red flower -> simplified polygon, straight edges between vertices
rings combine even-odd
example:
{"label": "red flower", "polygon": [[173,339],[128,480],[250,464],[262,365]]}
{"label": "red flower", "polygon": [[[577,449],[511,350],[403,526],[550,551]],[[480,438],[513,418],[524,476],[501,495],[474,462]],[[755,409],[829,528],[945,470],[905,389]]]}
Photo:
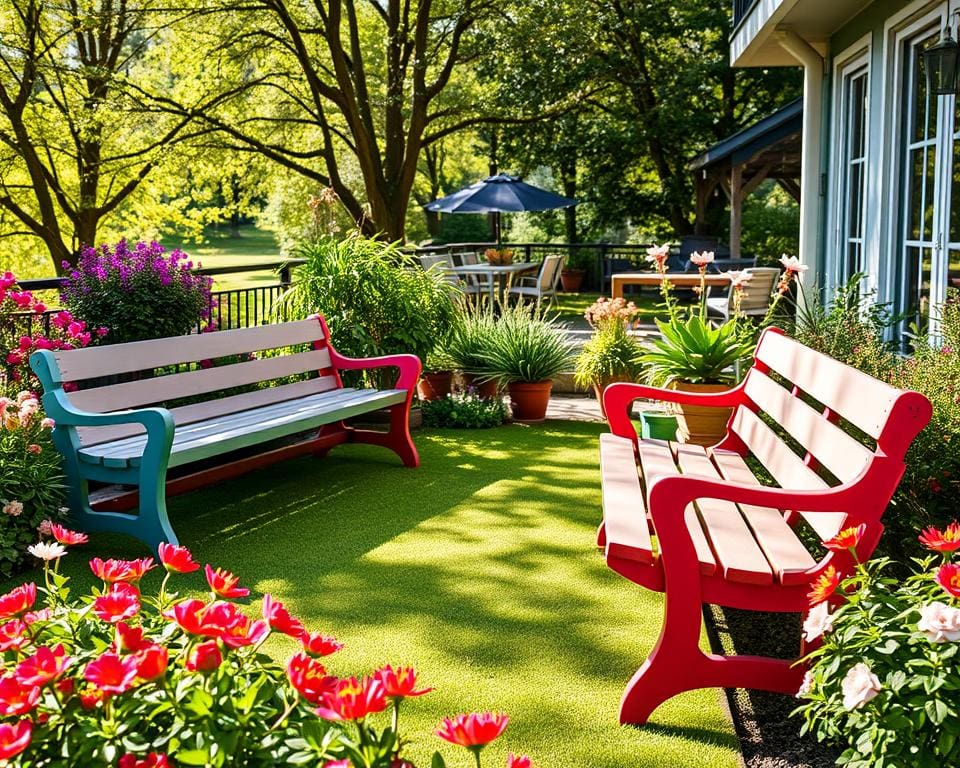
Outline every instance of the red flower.
{"label": "red flower", "polygon": [[197,645],[194,649],[185,663],[185,667],[188,671],[205,673],[214,671],[221,665],[223,658],[218,643],[214,640],[210,640]]}
{"label": "red flower", "polygon": [[93,710],[105,697],[105,693],[100,689],[93,687],[86,687],[80,692],[79,697],[82,708],[88,711]]}
{"label": "red flower", "polygon": [[85,679],[96,686],[105,694],[121,694],[133,687],[138,671],[138,659],[134,656],[121,657],[111,652],[105,652],[97,659],[89,663],[86,668],[84,674]]}
{"label": "red flower", "polygon": [[29,746],[32,734],[32,722],[26,719],[19,721],[16,725],[0,724],[0,760],[7,760],[21,753]]}
{"label": "red flower", "polygon": [[377,678],[365,677],[359,681],[354,677],[338,680],[333,691],[325,693],[322,697],[322,705],[315,711],[318,716],[327,720],[362,720],[368,715],[383,711],[389,706],[383,684]]}
{"label": "red flower", "polygon": [[24,634],[25,624],[19,619],[13,619],[1,625],[0,626],[0,652],[4,652],[10,650],[19,650],[25,646],[30,640]]}
{"label": "red flower", "polygon": [[399,667],[395,669],[389,664],[376,672],[375,676],[382,682],[388,698],[401,698],[418,696],[431,692],[433,688],[416,689],[416,673],[412,667]]}
{"label": "red flower", "polygon": [[149,645],[149,641],[144,641],[144,630],[140,627],[133,627],[122,621],[117,624],[117,636],[115,644],[115,649],[119,652],[136,652],[141,650]]}
{"label": "red flower", "polygon": [[56,540],[63,545],[78,545],[87,543],[89,539],[87,535],[83,533],[73,531],[58,524],[51,524],[51,532]]}
{"label": "red flower", "polygon": [[480,714],[464,714],[458,715],[452,719],[446,717],[435,733],[441,738],[451,743],[469,748],[481,748],[499,737],[504,731],[510,719],[506,715],[487,712]]}
{"label": "red flower", "polygon": [[35,708],[41,694],[41,687],[23,684],[12,674],[0,678],[0,714],[7,716],[19,716],[29,713]]}
{"label": "red flower", "polygon": [[287,674],[290,681],[293,686],[305,700],[314,705],[319,704],[325,694],[333,692],[337,681],[336,677],[327,676],[325,668],[322,664],[304,653],[299,652],[289,659],[287,667]]}
{"label": "red flower", "polygon": [[510,752],[507,762],[507,768],[531,768],[531,761],[529,757],[522,755],[516,755]]}
{"label": "red flower", "polygon": [[949,563],[941,566],[938,571],[935,578],[938,584],[953,597],[960,599],[960,565]]}
{"label": "red flower", "polygon": [[856,527],[849,527],[841,531],[832,538],[824,542],[824,546],[828,549],[834,551],[855,551],[861,540],[866,530],[866,524],[861,524]]}
{"label": "red flower", "polygon": [[55,683],[55,687],[59,693],[66,697],[70,696],[74,693],[76,685],[74,680],[71,678],[63,678]]}
{"label": "red flower", "polygon": [[215,595],[226,598],[239,598],[249,596],[249,589],[238,587],[239,578],[233,575],[232,573],[221,568],[213,569],[208,563],[205,567],[206,578],[211,590]]}
{"label": "red flower", "polygon": [[135,584],[139,582],[146,573],[154,567],[153,558],[143,558],[129,561],[110,559],[105,561],[94,557],[90,562],[91,569],[96,576],[107,583],[125,582]]}
{"label": "red flower", "polygon": [[281,602],[275,600],[270,594],[264,595],[262,607],[263,616],[271,628],[291,637],[298,638],[304,634],[305,628],[301,621],[290,614]]}
{"label": "red flower", "polygon": [[113,624],[134,617],[140,610],[139,594],[136,588],[127,583],[119,582],[112,584],[110,589],[103,595],[96,598],[93,603],[93,614],[103,621]]}
{"label": "red flower", "polygon": [[136,653],[135,657],[137,665],[137,678],[141,681],[152,681],[162,676],[166,671],[168,664],[168,649],[164,646],[158,644],[150,643]]}
{"label": "red flower", "polygon": [[159,544],[159,557],[162,564],[168,572],[184,574],[198,570],[201,566],[194,561],[190,552],[186,547],[165,543]]}
{"label": "red flower", "polygon": [[0,618],[4,619],[19,616],[32,608],[36,598],[36,585],[33,583],[28,583],[20,586],[0,597]]}
{"label": "red flower", "polygon": [[941,531],[931,526],[924,530],[919,537],[920,543],[929,550],[941,552],[943,553],[957,551],[960,547],[960,523],[955,521],[949,524],[945,530]]}
{"label": "red flower", "polygon": [[309,655],[316,657],[322,657],[330,655],[342,649],[344,645],[331,636],[326,635],[319,633],[312,633],[304,632],[300,637],[303,648]]}
{"label": "red flower", "polygon": [[44,646],[38,648],[34,654],[23,661],[18,665],[14,673],[21,684],[29,686],[44,686],[60,677],[73,659],[67,656],[63,644],[59,644],[52,649]]}
{"label": "red flower", "polygon": [[215,602],[206,608],[202,616],[203,626],[202,634],[219,639],[226,645],[233,648],[238,648],[257,644],[261,642],[268,636],[270,629],[265,621],[252,621],[238,610],[234,603]]}
{"label": "red flower", "polygon": [[195,599],[189,599],[178,602],[162,615],[178,624],[185,631],[190,634],[197,635],[203,634],[202,615],[207,606],[203,601]]}
{"label": "red flower", "polygon": [[151,752],[144,759],[139,759],[131,753],[124,754],[118,762],[117,768],[173,768],[173,765],[165,754]]}
{"label": "red flower", "polygon": [[811,585],[812,589],[807,596],[811,605],[815,605],[826,600],[832,596],[839,585],[840,579],[839,575],[834,566],[830,565],[826,569]]}

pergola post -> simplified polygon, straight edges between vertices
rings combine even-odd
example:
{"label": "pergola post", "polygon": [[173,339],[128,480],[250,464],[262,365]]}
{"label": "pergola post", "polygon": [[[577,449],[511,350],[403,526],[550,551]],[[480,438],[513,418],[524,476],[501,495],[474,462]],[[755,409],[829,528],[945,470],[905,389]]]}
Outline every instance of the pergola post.
{"label": "pergola post", "polygon": [[731,258],[736,259],[740,258],[741,248],[742,216],[742,203],[744,195],[744,189],[742,181],[743,165],[735,164],[731,167],[730,178],[730,222],[729,245]]}

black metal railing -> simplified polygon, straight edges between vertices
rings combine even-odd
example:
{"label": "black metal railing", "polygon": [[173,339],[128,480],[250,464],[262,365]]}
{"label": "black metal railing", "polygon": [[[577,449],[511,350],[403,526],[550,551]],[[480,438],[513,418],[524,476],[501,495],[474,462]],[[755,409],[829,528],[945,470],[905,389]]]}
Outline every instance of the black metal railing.
{"label": "black metal railing", "polygon": [[[285,319],[282,305],[278,305],[277,300],[293,283],[293,269],[304,261],[293,259],[284,261],[260,262],[250,265],[239,265],[197,269],[198,274],[213,276],[270,272],[277,275],[277,282],[269,285],[259,285],[211,292],[210,324],[219,330],[248,327]],[[13,316],[13,330],[19,336],[32,336],[36,333],[49,335],[53,316],[61,310],[49,307],[44,313],[19,313]],[[21,289],[34,292],[59,290],[64,278],[44,278],[19,281]]]}
{"label": "black metal railing", "polygon": [[733,0],[733,27],[735,30],[742,20],[748,15],[759,0]]}

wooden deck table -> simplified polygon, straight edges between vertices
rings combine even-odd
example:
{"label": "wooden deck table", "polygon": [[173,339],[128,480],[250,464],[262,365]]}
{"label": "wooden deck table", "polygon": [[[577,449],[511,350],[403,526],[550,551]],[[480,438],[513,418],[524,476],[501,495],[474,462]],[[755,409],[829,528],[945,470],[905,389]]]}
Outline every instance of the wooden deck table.
{"label": "wooden deck table", "polygon": [[[661,274],[654,272],[631,272],[627,273],[616,273],[611,276],[611,298],[623,298],[623,288],[628,285],[651,286],[659,286],[661,281]],[[665,276],[671,283],[673,287],[693,288],[700,285],[701,277],[698,273],[667,272]],[[705,277],[705,287],[728,287],[730,282],[726,274],[708,273]]]}

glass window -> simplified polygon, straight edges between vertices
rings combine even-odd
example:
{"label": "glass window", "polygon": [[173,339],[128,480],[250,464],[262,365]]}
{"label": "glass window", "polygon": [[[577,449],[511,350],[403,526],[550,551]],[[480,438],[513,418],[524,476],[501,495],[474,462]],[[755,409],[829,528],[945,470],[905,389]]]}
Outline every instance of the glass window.
{"label": "glass window", "polygon": [[868,71],[866,65],[862,63],[850,67],[842,76],[841,128],[842,172],[840,183],[840,200],[841,218],[839,225],[840,281],[844,283],[857,273],[863,271],[864,214],[866,174],[867,126]]}

